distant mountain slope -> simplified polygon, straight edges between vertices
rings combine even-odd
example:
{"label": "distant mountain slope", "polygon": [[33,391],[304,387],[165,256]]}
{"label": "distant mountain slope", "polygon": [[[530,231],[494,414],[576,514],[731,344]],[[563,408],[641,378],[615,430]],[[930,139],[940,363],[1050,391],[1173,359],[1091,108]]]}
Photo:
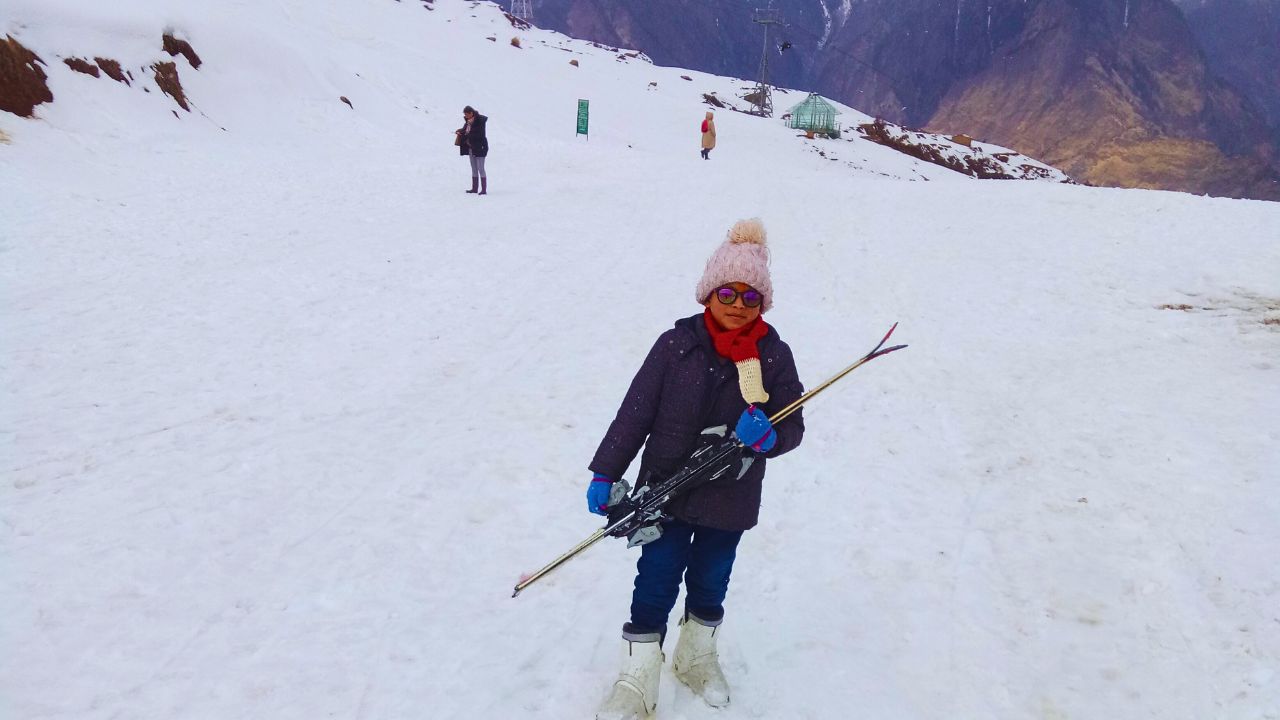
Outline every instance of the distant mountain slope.
{"label": "distant mountain slope", "polygon": [[[744,5],[730,13],[717,2],[676,3],[663,0],[652,2],[636,2],[632,0],[544,0],[536,4],[536,24],[576,37],[618,46],[644,50],[662,65],[692,68],[720,75],[754,78],[759,64],[761,47],[759,42],[744,42],[744,38],[759,38],[759,29],[751,23],[750,7]],[[781,84],[799,86],[804,76],[804,69],[797,56],[777,57],[773,73]]]}
{"label": "distant mountain slope", "polygon": [[1272,130],[1273,138],[1280,143],[1280,0],[1180,0],[1191,29],[1205,53],[1209,68],[1216,74],[1234,86],[1259,107]]}
{"label": "distant mountain slope", "polygon": [[[911,126],[966,133],[1040,157],[1088,182],[1280,200],[1276,144],[1259,110],[1213,73],[1178,7],[1169,0],[992,0],[988,2],[920,0],[781,0],[776,3],[790,24],[777,33],[778,41],[792,44],[785,53],[771,47],[776,82],[816,90],[868,113]],[[752,76],[759,61],[759,28],[750,24],[750,8],[716,2],[693,4],[656,0],[639,6],[612,0],[547,0],[539,5],[539,23],[582,37],[637,45],[659,62]]]}
{"label": "distant mountain slope", "polygon": [[1210,73],[1179,10],[1166,0],[1132,0],[1131,4],[1108,2],[1047,2],[1028,4],[1024,16],[1007,25],[1008,35],[991,34],[992,60],[984,69],[953,83],[926,124],[931,128],[963,130],[1044,157],[1078,177],[1097,184],[1187,190],[1192,192],[1280,200],[1280,176],[1275,167],[1276,152],[1261,117],[1236,91]]}

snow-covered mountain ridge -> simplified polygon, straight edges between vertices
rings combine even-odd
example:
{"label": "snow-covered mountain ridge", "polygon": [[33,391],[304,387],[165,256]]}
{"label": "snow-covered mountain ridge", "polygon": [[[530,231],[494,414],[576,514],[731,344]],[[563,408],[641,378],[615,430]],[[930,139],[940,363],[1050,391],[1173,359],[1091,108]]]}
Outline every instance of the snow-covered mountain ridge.
{"label": "snow-covered mountain ridge", "polygon": [[[776,304],[766,317],[792,346],[803,380],[812,387],[868,349],[894,320],[907,349],[860,369],[805,409],[805,443],[770,466],[760,524],[743,537],[720,641],[734,704],[714,712],[665,674],[661,719],[1138,717],[1251,719],[1280,716],[1280,577],[1277,573],[1280,358],[1280,205],[1038,182],[981,182],[866,141],[804,140],[777,121],[718,111],[719,144],[708,162],[697,157],[704,93],[737,98],[745,83],[646,63],[540,31],[518,30],[490,3],[284,0],[268,3],[15,1],[0,9],[4,30],[45,59],[52,95],[31,121],[0,112],[0,314],[0,638],[0,718],[587,718],[613,679],[636,553],[603,543],[512,601],[512,583],[600,527],[585,508],[586,465],[644,353],[673,319],[700,311],[691,295],[706,258],[735,219],[759,215],[770,231]],[[470,173],[451,142],[465,103],[490,116],[489,197],[465,195]],[[141,68],[173,61],[193,110],[140,86]],[[61,58],[102,56],[135,71],[132,86],[71,71]],[[160,48],[166,29],[199,53],[200,69]],[[590,140],[573,134],[578,98],[591,100]]]}
{"label": "snow-covered mountain ridge", "polygon": [[[280,37],[263,37],[245,32],[240,11],[188,9],[185,22],[160,24],[141,6],[128,6],[112,17],[113,32],[102,32],[108,23],[98,16],[84,17],[68,2],[65,7],[44,4],[22,16],[32,19],[17,23],[22,51],[35,53],[28,78],[33,96],[53,98],[34,107],[34,114],[63,129],[129,134],[153,132],[149,125],[136,122],[137,112],[168,112],[178,120],[196,124],[183,133],[219,131],[250,135],[268,132],[291,136],[302,130],[324,133],[338,130],[348,110],[415,129],[423,128],[431,103],[418,90],[404,91],[420,82],[425,66],[389,67],[378,63],[395,62],[396,54],[381,53],[362,61],[347,54],[321,59],[304,58],[302,47],[291,47]],[[653,66],[643,53],[577,40],[534,28],[486,3],[475,3],[465,17],[443,17],[444,24],[470,20],[457,34],[502,46],[478,50],[486,56],[522,53],[535,57],[536,85],[574,83],[593,72],[581,65],[640,64],[604,74],[614,80],[643,84],[647,95],[636,98],[649,107],[628,109],[641,114],[701,96],[713,107],[746,111],[750,105],[741,99],[752,84],[740,80]],[[977,157],[1004,178],[1067,180],[1059,171],[1001,147],[986,144],[986,151],[954,144],[942,136],[914,132],[946,157],[933,163],[973,175],[963,167]],[[192,25],[212,46],[221,67],[199,69],[202,62],[182,28]],[[904,177],[930,178],[920,164],[893,158],[878,171]],[[846,127],[869,124],[873,118],[840,105]],[[314,113],[319,124],[303,128],[288,122],[275,126],[270,119],[295,120]],[[798,101],[805,96],[784,90],[778,92],[780,104]],[[402,5],[434,12],[436,5],[420,0]],[[850,164],[859,167],[864,154],[877,151],[861,148]],[[403,12],[400,7],[378,7],[382,13]],[[313,67],[309,78],[296,67]],[[314,67],[326,67],[322,82]],[[1022,168],[1029,164],[1039,170],[1029,174]],[[361,73],[360,62],[374,63]]]}

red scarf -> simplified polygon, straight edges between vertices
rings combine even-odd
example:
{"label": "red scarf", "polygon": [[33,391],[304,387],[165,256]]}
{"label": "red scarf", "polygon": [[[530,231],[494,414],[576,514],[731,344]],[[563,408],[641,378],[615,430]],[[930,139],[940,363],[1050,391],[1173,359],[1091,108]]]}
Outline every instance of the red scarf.
{"label": "red scarf", "polygon": [[723,330],[716,323],[708,308],[704,313],[704,322],[718,354],[736,363],[746,359],[759,358],[757,342],[767,334],[769,327],[762,317],[758,316],[754,321],[736,330]]}

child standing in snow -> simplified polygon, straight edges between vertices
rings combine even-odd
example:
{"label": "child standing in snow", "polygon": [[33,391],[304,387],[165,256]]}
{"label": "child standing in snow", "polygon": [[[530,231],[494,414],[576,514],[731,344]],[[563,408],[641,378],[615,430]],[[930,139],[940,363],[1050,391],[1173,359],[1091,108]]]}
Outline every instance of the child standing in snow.
{"label": "child standing in snow", "polygon": [[589,467],[594,474],[587,491],[588,509],[605,515],[611,489],[644,445],[639,475],[641,482],[661,480],[675,471],[697,446],[702,429],[722,424],[735,429],[738,438],[759,456],[743,476],[711,482],[674,499],[667,509],[673,519],[662,524],[662,537],[643,546],[637,569],[629,621],[623,627],[623,665],[619,677],[596,716],[598,720],[645,718],[656,709],[668,617],[676,602],[683,575],[686,597],[672,666],[677,677],[714,708],[729,703],[729,688],[719,663],[716,644],[724,614],[723,607],[737,546],[743,532],[757,524],[766,460],[784,454],[800,444],[805,425],[798,411],[774,428],[767,417],[800,397],[804,392],[789,347],[761,317],[773,302],[765,229],[758,219],[737,222],[708,261],[695,293],[704,312],[681,320],[658,338],[631,384]]}
{"label": "child standing in snow", "polygon": [[489,149],[486,133],[487,117],[478,113],[469,105],[463,109],[464,126],[456,131],[457,143],[461,155],[470,157],[472,176],[472,187],[467,193],[487,194],[487,178],[484,165]]}
{"label": "child standing in snow", "polygon": [[701,125],[701,155],[704,160],[709,158],[710,151],[715,148],[716,142],[716,131],[714,123],[714,113],[707,110],[705,118]]}

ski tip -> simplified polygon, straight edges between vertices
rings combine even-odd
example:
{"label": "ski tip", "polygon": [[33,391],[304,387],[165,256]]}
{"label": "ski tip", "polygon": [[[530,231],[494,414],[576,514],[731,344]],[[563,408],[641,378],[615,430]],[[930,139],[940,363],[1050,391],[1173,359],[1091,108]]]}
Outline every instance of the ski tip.
{"label": "ski tip", "polygon": [[898,322],[894,322],[894,323],[881,340],[881,344],[887,341],[894,332],[898,326]]}
{"label": "ski tip", "polygon": [[515,588],[511,597],[514,598],[518,596],[520,592],[520,588]]}

